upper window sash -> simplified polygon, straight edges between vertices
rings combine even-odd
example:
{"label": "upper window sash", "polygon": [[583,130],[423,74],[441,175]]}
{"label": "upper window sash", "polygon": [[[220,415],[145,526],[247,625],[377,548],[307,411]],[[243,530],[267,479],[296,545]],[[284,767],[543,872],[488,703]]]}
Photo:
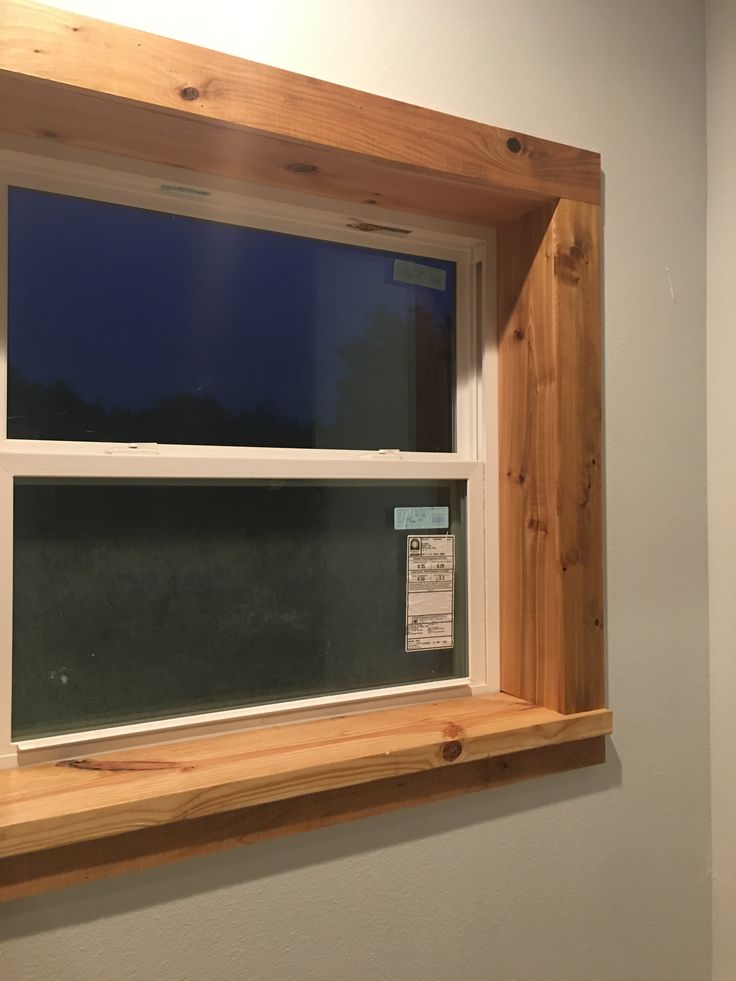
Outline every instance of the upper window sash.
{"label": "upper window sash", "polygon": [[[7,186],[17,186],[224,223],[271,230],[309,238],[450,261],[456,264],[456,332],[454,421],[455,441],[453,452],[436,455],[478,460],[482,426],[477,418],[481,403],[479,326],[482,319],[483,290],[479,289],[479,276],[488,243],[470,235],[449,233],[446,229],[427,228],[419,221],[411,226],[411,235],[382,231],[365,232],[349,226],[361,224],[354,215],[345,214],[345,202],[340,202],[341,211],[307,208],[303,204],[243,195],[229,188],[209,187],[207,177],[195,175],[200,184],[168,184],[159,173],[155,175],[125,172],[5,151],[0,154],[0,192],[3,201],[0,210],[0,233],[7,235]],[[245,447],[246,451],[257,456],[261,453],[314,454],[316,458],[338,452],[346,459],[393,448],[376,446],[350,450],[307,449],[284,447]],[[52,452],[54,440],[24,441],[26,452]],[[3,370],[0,384],[3,404],[6,399],[7,372]],[[210,449],[198,445],[195,450],[207,458]],[[159,444],[155,452],[166,455],[166,444]],[[2,315],[4,319],[8,298],[2,296]],[[414,456],[413,450],[401,452],[402,459]],[[107,445],[90,441],[86,446]],[[3,275],[2,290],[8,285]],[[226,446],[227,453],[237,447]]]}

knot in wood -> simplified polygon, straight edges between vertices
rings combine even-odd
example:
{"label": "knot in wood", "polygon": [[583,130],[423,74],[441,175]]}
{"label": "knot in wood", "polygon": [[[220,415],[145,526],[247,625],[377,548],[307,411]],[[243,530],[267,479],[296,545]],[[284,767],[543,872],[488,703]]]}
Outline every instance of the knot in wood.
{"label": "knot in wood", "polygon": [[199,98],[200,92],[196,87],[192,86],[184,86],[180,91],[180,96],[186,101],[193,101]]}
{"label": "knot in wood", "polygon": [[457,740],[451,740],[442,744],[442,757],[447,762],[454,762],[460,757],[463,751],[463,746],[461,741]]}
{"label": "knot in wood", "polygon": [[570,248],[569,253],[572,260],[576,263],[585,262],[586,258],[585,252],[581,243],[576,241]]}

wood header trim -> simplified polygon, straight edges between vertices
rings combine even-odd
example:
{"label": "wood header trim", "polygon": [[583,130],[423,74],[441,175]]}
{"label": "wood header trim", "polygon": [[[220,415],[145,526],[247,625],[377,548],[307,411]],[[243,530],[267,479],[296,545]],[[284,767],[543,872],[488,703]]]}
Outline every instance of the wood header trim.
{"label": "wood header trim", "polygon": [[[5,0],[0,8],[0,87],[7,91],[0,101],[0,129],[20,135],[34,135],[82,146],[234,176],[399,208],[473,221],[466,197],[472,189],[484,224],[501,224],[542,202],[561,197],[592,203],[600,202],[600,158],[597,153],[388,99],[257,63],[22,0]],[[215,145],[205,165],[197,148],[206,122]],[[432,207],[439,185],[450,199]],[[306,164],[316,170],[293,173],[293,164]],[[186,129],[194,138],[195,147],[186,148]],[[410,183],[420,178],[419,193]],[[383,172],[383,183],[372,187]]]}

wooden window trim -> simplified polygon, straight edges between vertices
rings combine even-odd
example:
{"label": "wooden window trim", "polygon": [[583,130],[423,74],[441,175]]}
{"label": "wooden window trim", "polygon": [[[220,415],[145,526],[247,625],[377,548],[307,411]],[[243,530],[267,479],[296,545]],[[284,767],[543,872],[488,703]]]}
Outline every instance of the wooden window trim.
{"label": "wooden window trim", "polygon": [[603,762],[603,736],[611,731],[611,713],[604,707],[600,349],[600,160],[597,154],[397,102],[20,0],[4,0],[0,13],[0,135],[36,138],[346,200],[367,211],[374,205],[498,228],[501,694],[458,699],[254,730],[0,773],[0,899],[20,896],[251,841],[534,776]]}

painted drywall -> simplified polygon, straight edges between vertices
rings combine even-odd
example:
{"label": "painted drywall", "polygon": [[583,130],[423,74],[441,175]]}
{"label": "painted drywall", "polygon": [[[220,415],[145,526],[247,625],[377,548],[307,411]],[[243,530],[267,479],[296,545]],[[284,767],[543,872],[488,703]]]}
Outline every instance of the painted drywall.
{"label": "painted drywall", "polygon": [[736,153],[736,7],[731,0],[709,0],[707,11],[708,172],[707,279],[709,572],[712,713],[711,724],[712,752],[713,892],[714,981],[731,981],[736,975],[736,771],[733,761],[733,747],[736,736],[733,702],[736,697],[736,606],[733,599],[736,586],[736,452],[734,444],[734,410],[736,406],[736,334],[734,330],[733,267],[736,262],[736,185],[733,178],[733,163]]}
{"label": "painted drywall", "polygon": [[605,170],[605,351],[609,694],[617,721],[606,767],[558,776],[7,905],[0,910],[0,978],[4,981],[187,981],[244,978],[254,981],[436,981],[707,981],[710,977],[710,855],[705,444],[705,86],[703,5],[699,0],[456,0],[271,0],[267,3],[211,0],[203,7],[165,0],[68,0],[78,10],[423,105],[602,151]]}

